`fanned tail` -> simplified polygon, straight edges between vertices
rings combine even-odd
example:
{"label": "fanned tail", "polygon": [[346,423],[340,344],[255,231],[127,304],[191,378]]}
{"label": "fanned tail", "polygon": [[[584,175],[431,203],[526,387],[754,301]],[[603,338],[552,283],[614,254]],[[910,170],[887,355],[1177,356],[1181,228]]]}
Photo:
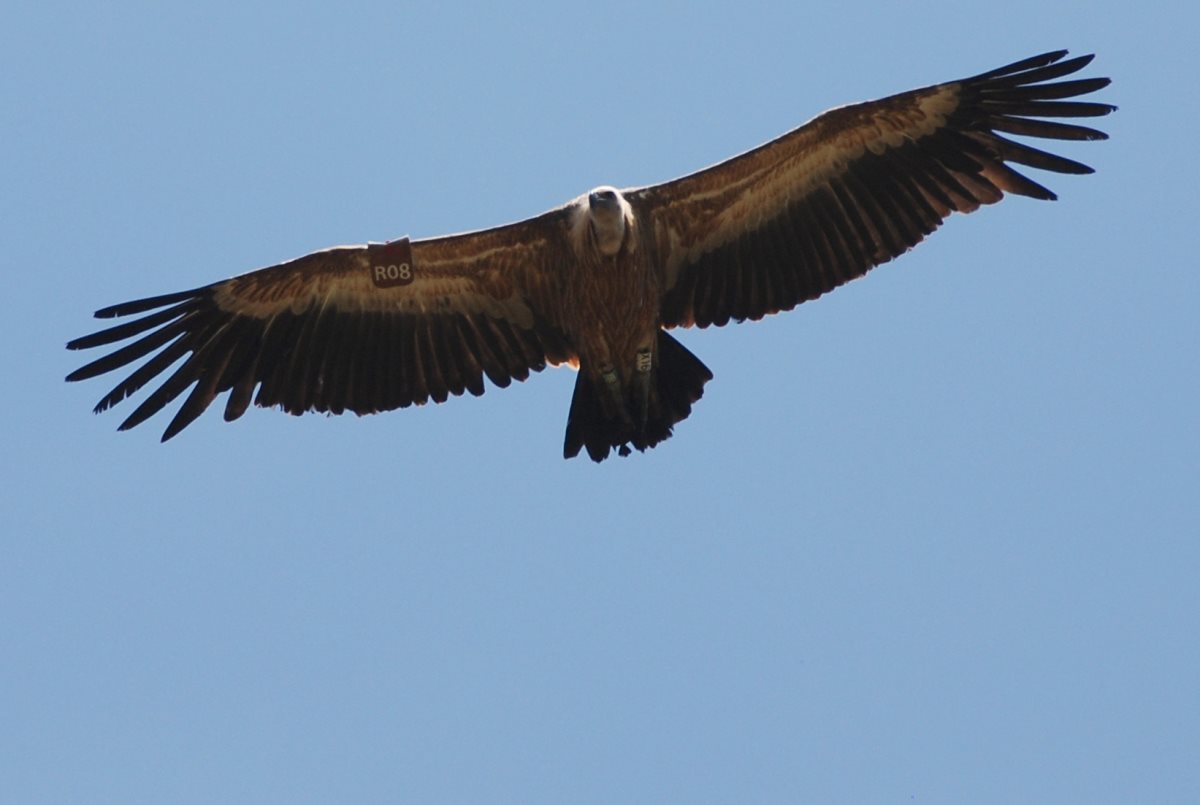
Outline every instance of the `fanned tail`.
{"label": "fanned tail", "polygon": [[689,416],[693,404],[702,397],[704,384],[714,377],[710,370],[686,348],[665,331],[659,331],[647,390],[644,383],[628,382],[624,385],[625,405],[605,404],[608,391],[601,381],[581,369],[577,377],[569,413],[564,446],[564,458],[574,458],[583,448],[595,462],[603,461],[614,448],[623,456],[629,454],[633,448],[643,452],[670,437],[676,424]]}

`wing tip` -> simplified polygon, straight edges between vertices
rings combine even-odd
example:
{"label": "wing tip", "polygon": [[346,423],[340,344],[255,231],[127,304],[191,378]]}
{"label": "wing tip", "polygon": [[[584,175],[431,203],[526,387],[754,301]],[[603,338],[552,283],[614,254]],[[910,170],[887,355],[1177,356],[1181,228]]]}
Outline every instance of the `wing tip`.
{"label": "wing tip", "polygon": [[135,427],[147,418],[149,416],[143,416],[139,418],[135,419],[139,412],[135,411],[117,427],[117,432],[125,432],[130,430]]}
{"label": "wing tip", "polygon": [[93,315],[96,318],[105,319],[140,313],[195,298],[213,287],[209,285],[184,291],[133,300],[108,306],[95,311]]}

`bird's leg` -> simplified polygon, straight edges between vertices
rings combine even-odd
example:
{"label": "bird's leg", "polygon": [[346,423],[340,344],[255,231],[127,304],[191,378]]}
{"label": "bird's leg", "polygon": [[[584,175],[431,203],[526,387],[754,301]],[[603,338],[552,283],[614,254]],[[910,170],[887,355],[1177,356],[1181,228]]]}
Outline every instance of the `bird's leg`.
{"label": "bird's leg", "polygon": [[600,375],[607,393],[610,413],[616,415],[624,424],[633,424],[625,402],[619,375],[614,366],[607,365],[601,368]]}
{"label": "bird's leg", "polygon": [[637,402],[639,435],[644,435],[646,425],[649,414],[650,383],[653,361],[651,348],[647,346],[638,349],[635,360],[635,373],[632,379],[635,398]]}

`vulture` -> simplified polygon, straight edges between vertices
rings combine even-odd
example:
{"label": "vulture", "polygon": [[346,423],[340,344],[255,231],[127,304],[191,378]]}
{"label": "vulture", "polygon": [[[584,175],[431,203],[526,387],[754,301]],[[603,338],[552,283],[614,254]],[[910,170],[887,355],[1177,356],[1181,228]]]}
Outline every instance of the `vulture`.
{"label": "vulture", "polygon": [[91,378],[144,360],[99,401],[94,410],[103,412],[165,373],[166,377],[119,426],[120,431],[137,426],[191,388],[161,437],[171,439],[225,393],[224,418],[237,420],[252,403],[298,415],[307,411],[367,414],[484,392],[486,379],[501,389],[552,364],[578,368],[566,425],[564,458],[586,451],[594,461],[645,450],[667,439],[700,398],[713,373],[668,331],[755,320],[817,297],[910,250],[954,212],[969,213],[1010,193],[1049,201],[1057,196],[1017,167],[1069,174],[1090,174],[1091,167],[1012,139],[1101,140],[1107,134],[1066,120],[1107,115],[1116,106],[1074,99],[1108,86],[1108,77],[1063,79],[1090,64],[1092,55],[1069,58],[1063,49],[1028,58],[975,76],[830,110],[775,140],[683,178],[628,190],[603,185],[548,212],[513,224],[456,235],[331,248],[194,289],[114,305],[95,312],[97,318],[135,317],[66,344],[71,351],[127,343],[69,374],[68,382]]}

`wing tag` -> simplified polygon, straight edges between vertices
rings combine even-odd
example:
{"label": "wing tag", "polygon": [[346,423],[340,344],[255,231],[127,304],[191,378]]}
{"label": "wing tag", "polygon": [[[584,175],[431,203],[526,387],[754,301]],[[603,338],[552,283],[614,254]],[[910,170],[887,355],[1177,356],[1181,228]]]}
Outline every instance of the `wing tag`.
{"label": "wing tag", "polygon": [[415,269],[412,257],[411,243],[408,236],[382,244],[368,244],[368,263],[374,285],[379,288],[387,288],[411,284],[415,278]]}

